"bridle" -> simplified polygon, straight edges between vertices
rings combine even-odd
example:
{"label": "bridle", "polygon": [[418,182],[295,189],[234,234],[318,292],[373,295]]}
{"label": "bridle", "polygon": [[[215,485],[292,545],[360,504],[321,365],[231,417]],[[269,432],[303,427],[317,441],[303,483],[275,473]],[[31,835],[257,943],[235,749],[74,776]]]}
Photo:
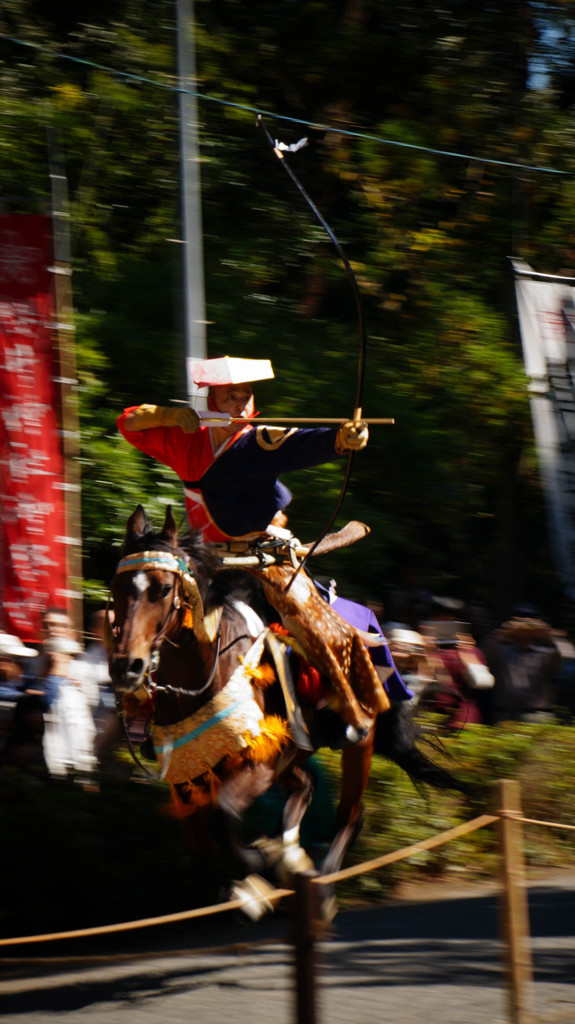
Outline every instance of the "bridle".
{"label": "bridle", "polygon": [[[197,697],[209,689],[215,677],[220,651],[221,624],[219,622],[215,637],[209,635],[205,622],[202,598],[187,555],[177,555],[169,551],[152,550],[128,554],[121,559],[116,569],[116,575],[128,572],[148,572],[159,570],[174,573],[173,599],[171,607],[152,644],[150,663],[146,671],[143,685],[150,699],[162,692],[178,696]],[[162,643],[173,630],[174,616],[178,617],[180,629],[188,624],[199,641],[212,643],[215,638],[216,644],[213,665],[205,683],[198,690],[156,684],[151,677],[159,662],[159,651]],[[139,758],[133,747],[128,728],[121,695],[116,693],[116,705],[130,753],[136,764],[150,777],[155,777]],[[117,650],[117,640],[110,622],[108,602],[105,623],[105,634],[107,650],[112,654]],[[182,584],[183,601],[177,587],[178,581]]]}
{"label": "bridle", "polygon": [[[172,606],[152,644],[151,666],[147,669],[147,677],[157,667],[160,646],[173,629],[175,615],[180,618],[180,627],[191,628],[198,641],[212,644],[216,639],[216,648],[213,666],[206,682],[197,690],[152,684],[144,687],[151,694],[157,692],[166,692],[179,695],[198,696],[205,692],[213,682],[218,660],[220,645],[220,624],[215,635],[210,635],[206,627],[203,604],[198,585],[190,565],[190,558],[184,554],[179,555],[166,551],[153,550],[133,553],[123,557],[116,568],[116,575],[128,572],[149,572],[157,569],[173,573],[175,577]],[[107,625],[106,634],[108,650],[111,654],[116,650],[117,640],[113,633],[107,612]],[[182,583],[183,597],[177,591],[177,581]]]}
{"label": "bridle", "polygon": [[[163,639],[171,627],[170,619],[172,612],[184,610],[184,619],[189,612],[191,627],[198,640],[203,643],[213,641],[214,637],[209,635],[206,629],[203,604],[197,583],[187,555],[182,553],[178,555],[172,552],[159,550],[153,550],[132,553],[123,557],[116,568],[116,576],[125,572],[147,572],[157,569],[173,573],[182,583],[184,601],[175,591],[172,608],[155,642],[157,648],[159,636]],[[112,651],[115,647],[116,643],[110,626],[109,634],[112,641]]]}
{"label": "bridle", "polygon": [[[184,574],[189,574],[191,579],[188,561],[180,558],[170,552],[158,551],[145,551],[131,554],[121,559],[116,570],[116,575],[128,572],[150,572],[154,570],[168,571],[174,573],[173,598],[171,608],[155,637],[151,647],[152,656],[157,655],[162,642],[171,631],[174,624],[174,616],[182,617],[182,611],[185,607],[178,592],[177,585],[179,579],[183,582]],[[114,647],[116,646],[114,637]]]}

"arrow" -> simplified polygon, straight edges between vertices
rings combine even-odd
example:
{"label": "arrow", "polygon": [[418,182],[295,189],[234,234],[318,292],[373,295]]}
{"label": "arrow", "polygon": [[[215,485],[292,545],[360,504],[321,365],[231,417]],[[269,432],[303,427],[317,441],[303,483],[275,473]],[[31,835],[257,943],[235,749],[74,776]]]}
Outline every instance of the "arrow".
{"label": "arrow", "polygon": [[[256,424],[262,426],[266,426],[270,424],[304,423],[309,424],[341,424],[348,421],[344,418],[312,417],[267,417],[264,419],[257,417],[248,418],[238,417],[225,418],[201,415],[201,425],[208,423],[216,423],[221,426],[225,426],[232,423]],[[360,422],[370,425],[395,425],[395,418],[374,418],[364,419],[360,418]]]}

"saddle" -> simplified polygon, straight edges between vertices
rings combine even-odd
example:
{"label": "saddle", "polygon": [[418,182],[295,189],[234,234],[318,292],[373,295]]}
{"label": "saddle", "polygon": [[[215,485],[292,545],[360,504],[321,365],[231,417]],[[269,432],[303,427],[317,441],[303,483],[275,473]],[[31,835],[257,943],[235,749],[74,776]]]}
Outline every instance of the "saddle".
{"label": "saddle", "polygon": [[[382,682],[371,661],[367,647],[380,645],[383,639],[356,629],[343,620],[318,593],[311,579],[305,573],[299,574],[296,585],[286,594],[286,589],[306,554],[321,555],[356,542],[370,533],[370,527],[358,521],[350,521],[339,531],[327,535],[312,551],[313,544],[303,544],[286,528],[270,526],[266,534],[259,538],[212,545],[221,560],[223,569],[241,567],[258,579],[268,602],[277,612],[293,646],[295,641],[308,663],[316,668],[329,683],[331,691],[330,705],[346,725],[361,735],[367,731],[377,715],[389,708],[390,703]],[[290,723],[304,749],[305,726],[297,720],[296,701],[280,671],[278,671],[287,706],[291,708]],[[272,655],[278,669],[277,645],[272,637]]]}
{"label": "saddle", "polygon": [[212,543],[211,546],[225,567],[253,567],[262,568],[276,564],[289,564],[296,569],[300,561],[312,551],[311,557],[323,555],[340,548],[349,546],[366,537],[371,531],[369,526],[358,521],[350,521],[338,531],[327,534],[313,550],[313,543],[304,544],[287,529],[270,525],[265,533],[257,538]]}

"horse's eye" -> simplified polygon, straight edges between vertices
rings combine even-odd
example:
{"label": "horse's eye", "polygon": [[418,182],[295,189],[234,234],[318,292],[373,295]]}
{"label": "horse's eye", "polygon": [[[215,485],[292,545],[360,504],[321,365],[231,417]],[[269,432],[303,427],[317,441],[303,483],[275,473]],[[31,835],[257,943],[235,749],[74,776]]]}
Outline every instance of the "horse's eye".
{"label": "horse's eye", "polygon": [[153,580],[148,591],[148,598],[149,602],[154,603],[165,598],[171,593],[172,587],[170,583],[161,584],[159,581]]}

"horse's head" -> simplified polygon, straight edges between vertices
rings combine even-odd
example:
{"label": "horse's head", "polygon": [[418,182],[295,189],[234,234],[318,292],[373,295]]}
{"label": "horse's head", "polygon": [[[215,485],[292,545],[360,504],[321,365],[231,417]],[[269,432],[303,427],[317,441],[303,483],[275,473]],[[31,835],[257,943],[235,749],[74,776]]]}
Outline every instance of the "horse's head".
{"label": "horse's head", "polygon": [[186,615],[193,621],[193,629],[199,639],[203,639],[203,610],[201,598],[187,555],[178,545],[178,531],[170,506],[167,510],[163,527],[160,533],[153,533],[143,508],[139,505],[129,520],[121,558],[111,585],[115,611],[114,635],[110,647],[110,674],[116,692],[135,692],[142,686],[151,665],[164,640],[177,634]]}

